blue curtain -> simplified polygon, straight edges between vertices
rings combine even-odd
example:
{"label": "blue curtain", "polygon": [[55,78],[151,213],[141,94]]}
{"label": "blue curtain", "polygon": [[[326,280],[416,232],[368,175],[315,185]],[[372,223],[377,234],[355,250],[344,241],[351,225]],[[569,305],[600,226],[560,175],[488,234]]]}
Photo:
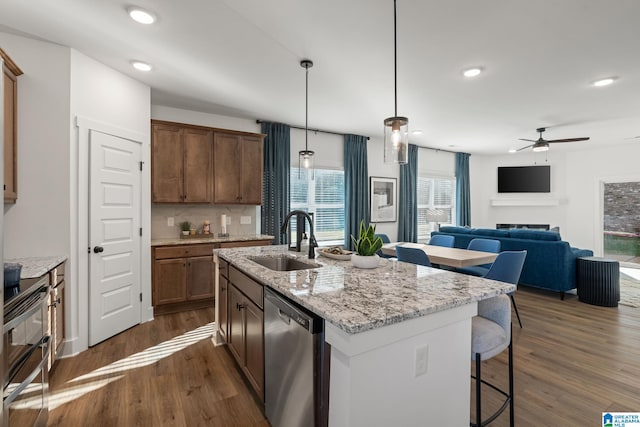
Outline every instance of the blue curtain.
{"label": "blue curtain", "polygon": [[469,167],[469,160],[470,154],[466,153],[456,153],[455,161],[456,161],[455,171],[456,181],[456,203],[457,207],[456,222],[458,226],[471,226],[470,188]]}
{"label": "blue curtain", "polygon": [[286,243],[286,236],[280,234],[281,222],[289,211],[290,145],[290,126],[279,123],[261,122],[261,132],[266,135],[264,142],[264,154],[263,165],[264,169],[263,192],[263,204],[261,208],[261,233],[275,236],[273,243],[277,245]]}
{"label": "blue curtain", "polygon": [[368,163],[367,160],[367,137],[356,135],[344,135],[344,155],[345,221],[345,235],[344,244],[345,248],[352,249],[351,234],[357,237],[360,221],[364,219],[367,224],[369,223]]}
{"label": "blue curtain", "polygon": [[398,241],[409,242],[417,242],[418,235],[417,228],[417,175],[418,177],[417,167],[418,147],[409,143],[408,159],[408,163],[400,166],[399,212],[398,227]]}

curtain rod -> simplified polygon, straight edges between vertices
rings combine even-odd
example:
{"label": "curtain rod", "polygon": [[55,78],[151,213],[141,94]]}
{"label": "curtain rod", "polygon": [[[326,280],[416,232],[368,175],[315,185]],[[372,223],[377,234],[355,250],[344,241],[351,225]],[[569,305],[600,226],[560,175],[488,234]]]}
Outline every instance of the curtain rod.
{"label": "curtain rod", "polygon": [[436,151],[441,151],[455,154],[459,153],[458,151],[454,151],[437,148],[426,147],[422,146],[418,146],[418,148],[432,150],[438,152]]}
{"label": "curtain rod", "polygon": [[[347,135],[347,134],[336,132],[317,129],[308,128],[308,131],[311,131],[317,133],[319,132],[322,133],[337,135],[342,136]],[[285,124],[291,128],[302,130],[306,129],[303,127]],[[265,121],[257,119],[256,122],[257,124],[266,123]],[[366,139],[370,141],[370,137],[367,136]]]}

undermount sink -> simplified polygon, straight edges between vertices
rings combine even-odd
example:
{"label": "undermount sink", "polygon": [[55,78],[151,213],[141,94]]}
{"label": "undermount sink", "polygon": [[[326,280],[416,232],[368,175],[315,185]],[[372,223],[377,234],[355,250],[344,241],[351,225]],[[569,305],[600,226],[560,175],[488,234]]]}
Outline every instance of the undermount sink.
{"label": "undermount sink", "polygon": [[320,267],[320,265],[313,263],[308,263],[300,261],[292,257],[284,256],[259,256],[249,257],[249,259],[261,265],[274,271],[290,271],[310,269]]}

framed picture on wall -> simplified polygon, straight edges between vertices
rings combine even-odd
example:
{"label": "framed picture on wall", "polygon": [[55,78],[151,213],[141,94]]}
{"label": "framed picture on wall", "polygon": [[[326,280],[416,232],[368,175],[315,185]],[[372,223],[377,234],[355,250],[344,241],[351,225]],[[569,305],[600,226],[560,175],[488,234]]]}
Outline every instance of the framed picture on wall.
{"label": "framed picture on wall", "polygon": [[383,222],[395,222],[397,219],[397,178],[373,177],[370,178],[370,220],[372,223]]}

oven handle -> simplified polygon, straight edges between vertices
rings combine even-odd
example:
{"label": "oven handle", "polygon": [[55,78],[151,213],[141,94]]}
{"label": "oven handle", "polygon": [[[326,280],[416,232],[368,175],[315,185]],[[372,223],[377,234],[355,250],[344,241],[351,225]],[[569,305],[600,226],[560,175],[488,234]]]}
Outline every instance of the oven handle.
{"label": "oven handle", "polygon": [[34,314],[42,308],[41,304],[48,296],[47,288],[43,288],[37,302],[25,312],[5,323],[3,327],[3,333],[6,333],[12,329],[17,325]]}
{"label": "oven handle", "polygon": [[36,350],[42,348],[41,345],[44,345],[43,358],[38,365],[27,377],[24,381],[20,384],[8,395],[4,399],[4,404],[5,408],[14,401],[19,394],[30,384],[31,384],[41,370],[45,369],[45,365],[48,361],[48,356],[50,347],[51,339],[50,335],[46,335],[41,338],[37,345],[34,345],[23,358],[20,363],[24,363]]}

